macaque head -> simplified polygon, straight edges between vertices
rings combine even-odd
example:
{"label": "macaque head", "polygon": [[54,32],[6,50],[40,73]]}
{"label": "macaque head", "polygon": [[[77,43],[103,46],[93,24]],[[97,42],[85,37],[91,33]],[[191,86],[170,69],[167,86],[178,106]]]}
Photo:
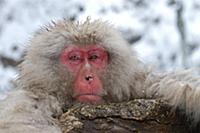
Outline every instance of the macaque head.
{"label": "macaque head", "polygon": [[61,104],[69,104],[75,102],[79,102],[91,104],[99,104],[105,102],[116,102],[124,100],[128,100],[134,91],[131,91],[134,87],[133,79],[140,69],[137,64],[137,60],[131,50],[127,43],[113,27],[113,26],[105,22],[98,20],[93,21],[87,20],[83,23],[77,22],[72,22],[64,20],[53,24],[38,32],[30,42],[30,44],[27,49],[27,53],[21,66],[21,71],[18,85],[19,87],[33,92],[38,95],[51,95],[56,97]]}

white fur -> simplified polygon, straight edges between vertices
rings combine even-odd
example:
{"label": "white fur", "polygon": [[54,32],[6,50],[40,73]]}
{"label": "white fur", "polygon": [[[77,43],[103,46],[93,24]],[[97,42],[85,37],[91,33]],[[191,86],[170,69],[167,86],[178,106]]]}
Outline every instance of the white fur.
{"label": "white fur", "polygon": [[105,47],[109,54],[109,64],[106,70],[103,74],[101,78],[102,79],[105,93],[104,97],[106,102],[117,102],[126,101],[137,98],[162,98],[167,101],[174,109],[179,108],[185,110],[189,117],[193,119],[195,122],[199,121],[200,113],[200,79],[198,74],[194,75],[193,72],[187,71],[157,74],[150,70],[139,61],[138,60],[134,52],[132,52],[128,44],[114,28],[109,23],[98,20],[91,22],[89,19],[82,23],[64,20],[45,28],[48,30],[40,30],[30,41],[30,43],[27,47],[26,55],[20,67],[21,71],[20,72],[19,78],[16,82],[17,86],[17,90],[10,93],[7,99],[0,102],[0,133],[14,133],[18,132],[23,133],[61,133],[57,119],[54,119],[52,116],[56,117],[62,114],[62,110],[73,104],[72,91],[73,76],[60,64],[59,59],[60,54],[64,48],[70,45],[77,45],[83,47],[87,45],[97,44]]}

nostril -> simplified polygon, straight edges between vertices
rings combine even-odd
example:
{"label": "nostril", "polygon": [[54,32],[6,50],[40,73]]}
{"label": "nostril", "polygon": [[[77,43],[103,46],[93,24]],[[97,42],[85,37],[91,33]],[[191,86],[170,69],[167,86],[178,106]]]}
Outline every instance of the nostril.
{"label": "nostril", "polygon": [[86,76],[85,79],[85,80],[90,81],[94,80],[93,79],[93,77],[89,75],[90,76]]}

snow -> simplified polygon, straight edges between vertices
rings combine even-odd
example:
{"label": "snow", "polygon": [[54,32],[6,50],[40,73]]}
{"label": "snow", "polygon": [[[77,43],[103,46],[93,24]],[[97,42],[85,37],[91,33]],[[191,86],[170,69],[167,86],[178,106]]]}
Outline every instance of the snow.
{"label": "snow", "polygon": [[11,89],[12,85],[11,84],[12,80],[10,79],[14,79],[13,80],[17,78],[17,71],[13,69],[8,67],[6,68],[2,68],[1,64],[0,66],[0,70],[4,70],[2,71],[0,71],[0,79],[1,83],[0,81],[1,85],[0,88],[0,92],[2,92],[6,89],[7,90]]}
{"label": "snow", "polygon": [[[84,20],[89,16],[93,19],[102,19],[110,22],[116,26],[120,31],[127,30],[131,31],[133,33],[137,33],[142,35],[141,39],[132,45],[132,48],[136,50],[140,59],[147,64],[157,64],[158,68],[165,70],[171,70],[185,67],[182,65],[182,54],[180,34],[177,27],[177,16],[176,12],[177,8],[176,4],[169,4],[169,0],[164,0],[160,1],[156,0],[133,1],[127,0],[108,0],[110,1],[102,0],[103,1],[95,0],[67,0],[69,1],[61,0],[60,1],[54,0],[37,0],[33,1],[21,0],[9,0],[11,1],[2,0],[0,3],[0,54],[16,60],[20,59],[27,43],[29,39],[42,25],[47,24],[52,20],[56,20],[64,18],[74,18],[80,20]],[[189,67],[200,67],[200,28],[199,30],[200,22],[200,5],[198,0],[181,0],[178,2],[183,2],[184,8],[183,16],[186,30],[186,43],[190,46],[196,48],[191,51],[189,57]],[[10,81],[14,79],[17,74],[16,69],[8,67],[6,68],[0,63],[0,89],[3,90],[10,88]],[[13,52],[13,46],[18,46],[17,50]]]}

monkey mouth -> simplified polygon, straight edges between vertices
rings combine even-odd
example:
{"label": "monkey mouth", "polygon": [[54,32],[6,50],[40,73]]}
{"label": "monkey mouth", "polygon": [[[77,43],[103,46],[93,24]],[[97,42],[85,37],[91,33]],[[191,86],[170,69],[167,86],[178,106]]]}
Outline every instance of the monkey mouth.
{"label": "monkey mouth", "polygon": [[75,97],[75,99],[79,102],[89,104],[98,104],[102,103],[102,97],[100,95],[92,94],[82,94]]}

